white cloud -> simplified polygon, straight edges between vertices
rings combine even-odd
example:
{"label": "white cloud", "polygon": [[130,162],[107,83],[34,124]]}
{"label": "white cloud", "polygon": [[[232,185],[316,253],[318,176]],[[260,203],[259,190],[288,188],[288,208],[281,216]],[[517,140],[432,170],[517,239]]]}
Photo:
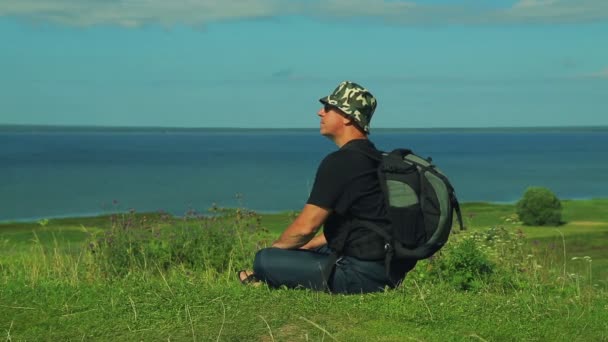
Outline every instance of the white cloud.
{"label": "white cloud", "polygon": [[554,4],[560,1],[558,0],[520,0],[512,7],[517,8],[531,8],[547,6],[556,5]]}
{"label": "white cloud", "polygon": [[510,9],[503,13],[504,18],[508,21],[521,22],[560,23],[572,23],[579,22],[604,21],[608,20],[608,1],[602,0],[521,0]]}
{"label": "white cloud", "polygon": [[180,24],[197,26],[212,21],[266,17],[276,15],[281,3],[273,0],[233,0],[229,1],[219,0],[176,0],[172,1],[156,0],[36,0],[20,0],[0,3],[0,15],[8,15],[75,26],[89,26],[101,24],[112,24],[127,27],[139,26],[149,23],[160,24],[168,26]]}
{"label": "white cloud", "polygon": [[88,26],[106,24],[128,27],[135,27],[150,23],[166,26],[181,24],[194,26],[203,25],[210,22],[228,20],[265,18],[291,14],[319,18],[335,18],[339,19],[361,17],[386,21],[405,25],[416,24],[438,24],[549,23],[570,23],[608,20],[608,0],[519,0],[510,8],[500,9],[485,7],[475,7],[460,5],[425,5],[424,2],[372,0],[195,0],[18,0],[0,2],[0,16],[13,16],[73,26]]}
{"label": "white cloud", "polygon": [[608,67],[602,70],[591,74],[591,76],[595,78],[599,78],[608,79]]}
{"label": "white cloud", "polygon": [[608,67],[607,67],[602,70],[586,73],[580,73],[575,75],[574,74],[572,78],[577,79],[604,79],[608,80]]}

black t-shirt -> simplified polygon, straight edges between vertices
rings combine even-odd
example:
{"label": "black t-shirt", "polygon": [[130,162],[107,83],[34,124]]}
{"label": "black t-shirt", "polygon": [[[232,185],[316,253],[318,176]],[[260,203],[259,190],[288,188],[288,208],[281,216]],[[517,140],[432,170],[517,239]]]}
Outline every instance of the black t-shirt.
{"label": "black t-shirt", "polygon": [[[386,226],[388,222],[386,216],[386,209],[378,179],[377,172],[378,162],[360,151],[380,157],[380,153],[369,139],[358,139],[350,141],[338,150],[326,156],[319,166],[311,193],[307,203],[333,210],[324,225],[324,233],[330,247],[332,247],[335,239],[342,231],[346,223],[354,219],[372,222],[380,226]],[[358,246],[357,250],[362,250],[366,252],[356,256],[362,259],[372,260],[383,258],[383,250],[384,242],[382,238],[368,229],[353,227],[347,242],[347,246]],[[348,254],[348,247],[344,252]]]}
{"label": "black t-shirt", "polygon": [[[380,157],[381,152],[377,150],[372,142],[367,139],[358,139],[349,141],[338,150],[325,157],[319,166],[313,187],[307,203],[333,210],[324,224],[324,233],[330,249],[335,239],[347,228],[347,224],[354,219],[358,221],[369,221],[381,227],[388,225],[386,206],[380,186],[377,173],[378,162],[367,155]],[[352,224],[352,230],[346,242],[345,254],[349,255],[349,247],[354,247],[358,252],[357,258],[365,260],[377,260],[383,263],[384,259],[384,239],[369,229]],[[401,280],[416,264],[416,260],[395,260],[391,265],[391,276]]]}

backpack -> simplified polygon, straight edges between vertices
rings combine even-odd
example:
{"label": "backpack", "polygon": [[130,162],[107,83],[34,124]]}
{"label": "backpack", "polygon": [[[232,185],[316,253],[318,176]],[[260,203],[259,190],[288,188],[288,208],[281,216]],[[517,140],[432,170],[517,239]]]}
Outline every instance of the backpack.
{"label": "backpack", "polygon": [[417,260],[425,259],[431,256],[444,246],[447,241],[452,228],[453,212],[456,212],[460,228],[464,229],[460,208],[453,186],[443,172],[433,163],[431,158],[424,159],[407,149],[396,149],[388,153],[383,153],[378,168],[378,176],[386,204],[388,217],[391,223],[389,229],[379,232],[377,228],[372,228],[384,237],[386,242],[385,249],[390,258]]}
{"label": "backpack", "polygon": [[[363,227],[376,233],[384,239],[384,255],[387,274],[390,278],[390,266],[394,259],[420,260],[428,258],[434,254],[444,246],[451,232],[453,220],[453,212],[456,212],[460,228],[464,230],[460,208],[453,186],[443,172],[434,165],[431,158],[423,158],[415,154],[410,149],[395,149],[389,153],[383,152],[378,156],[356,149],[359,152],[378,162],[377,174],[384,197],[388,218],[391,224],[387,227],[381,227],[368,221],[357,220],[351,223],[353,227]],[[344,252],[351,228],[348,227],[341,238],[334,256],[330,259],[329,273],[332,269],[334,261]],[[327,272],[324,279],[330,277]]]}

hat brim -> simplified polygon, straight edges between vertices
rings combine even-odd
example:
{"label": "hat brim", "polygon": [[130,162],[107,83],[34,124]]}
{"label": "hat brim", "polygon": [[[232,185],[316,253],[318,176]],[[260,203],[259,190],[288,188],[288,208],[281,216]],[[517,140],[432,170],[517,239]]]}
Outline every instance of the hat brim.
{"label": "hat brim", "polygon": [[343,108],[330,102],[331,98],[331,96],[326,96],[318,100],[322,103],[322,104],[331,106],[339,110],[345,115],[349,117],[352,117],[352,114],[350,113],[348,108]]}
{"label": "hat brim", "polygon": [[339,110],[343,116],[347,117],[348,118],[360,129],[367,134],[370,134],[369,130],[365,130],[361,125],[351,113],[348,112],[351,111],[347,108],[345,109],[341,107],[334,104],[330,103],[331,96],[326,96],[319,99],[319,102],[325,105],[328,105]]}

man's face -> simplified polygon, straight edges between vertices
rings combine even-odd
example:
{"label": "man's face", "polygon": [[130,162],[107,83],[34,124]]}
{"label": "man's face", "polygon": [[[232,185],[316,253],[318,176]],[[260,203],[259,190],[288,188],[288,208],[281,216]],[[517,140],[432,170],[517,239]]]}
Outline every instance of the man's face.
{"label": "man's face", "polygon": [[348,120],[342,115],[338,109],[330,105],[325,104],[317,113],[321,120],[320,123],[320,134],[329,137],[333,137],[341,131]]}

